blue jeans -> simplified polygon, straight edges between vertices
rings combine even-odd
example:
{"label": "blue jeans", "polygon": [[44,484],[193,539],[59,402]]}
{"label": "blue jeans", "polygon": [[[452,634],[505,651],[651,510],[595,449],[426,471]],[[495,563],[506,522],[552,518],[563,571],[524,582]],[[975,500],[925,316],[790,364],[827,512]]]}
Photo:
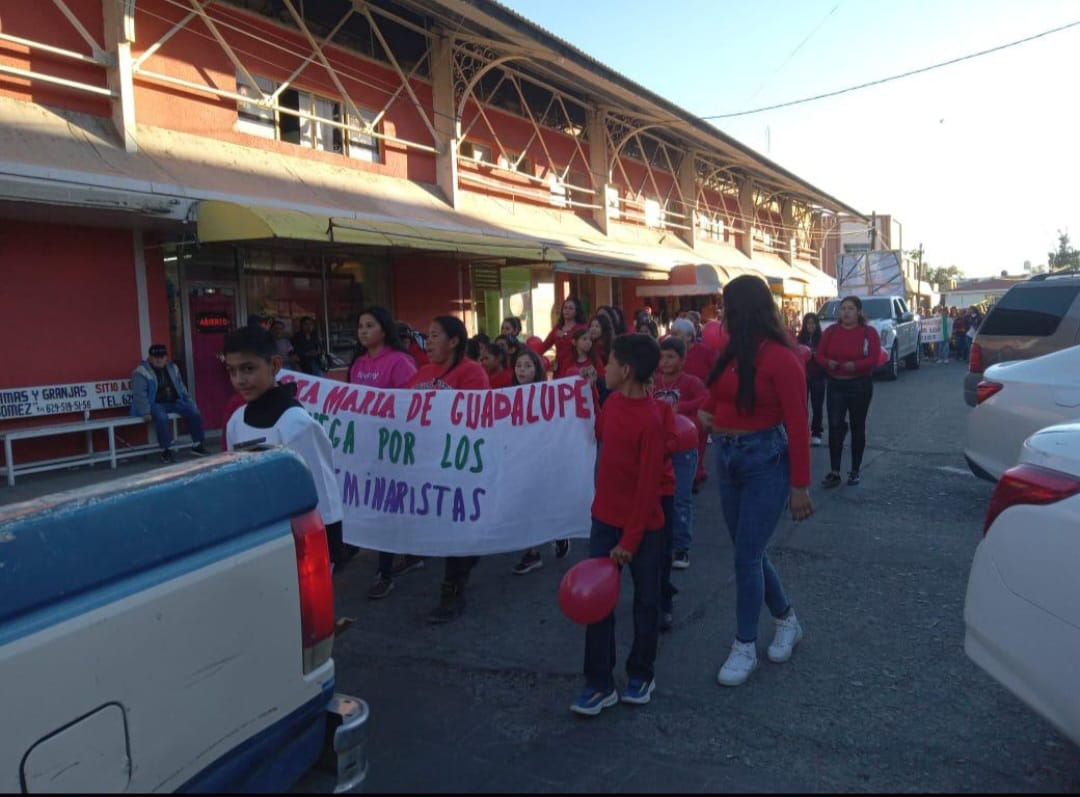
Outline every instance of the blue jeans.
{"label": "blue jeans", "polygon": [[724,517],[734,548],[736,596],[737,639],[742,642],[756,641],[760,614],[763,600],[773,617],[781,617],[789,611],[790,603],[784,592],[779,575],[767,556],[766,548],[789,498],[790,481],[787,437],[781,426],[737,436],[713,435],[717,456],[717,476]]}
{"label": "blue jeans", "polygon": [[187,400],[175,402],[151,404],[150,411],[155,427],[158,444],[163,450],[169,448],[173,442],[168,414],[173,413],[179,414],[186,422],[193,441],[197,445],[202,444],[205,437],[200,413],[197,407],[191,402]]}
{"label": "blue jeans", "polygon": [[696,448],[690,450],[675,452],[671,458],[675,474],[673,551],[689,551],[693,540],[693,484],[697,470],[698,452]]}
{"label": "blue jeans", "polygon": [[[663,535],[661,530],[645,531],[639,547],[629,565],[634,589],[633,606],[634,640],[625,667],[629,678],[653,679],[659,634],[660,592],[663,549]],[[584,663],[584,671],[587,687],[607,694],[615,687],[613,674],[616,661],[615,640],[615,619],[613,611],[604,620],[587,626]],[[619,540],[623,531],[593,518],[589,543],[590,557],[606,557]]]}
{"label": "blue jeans", "polygon": [[950,343],[948,339],[944,339],[936,344],[938,349],[937,354],[937,359],[942,360],[948,360],[950,357]]}

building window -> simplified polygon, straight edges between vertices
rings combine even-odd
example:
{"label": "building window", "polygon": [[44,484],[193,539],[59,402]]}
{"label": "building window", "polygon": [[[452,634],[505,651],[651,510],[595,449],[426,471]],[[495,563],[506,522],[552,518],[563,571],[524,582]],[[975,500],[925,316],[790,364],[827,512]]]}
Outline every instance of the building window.
{"label": "building window", "polygon": [[610,185],[606,187],[605,197],[607,218],[619,219],[621,214],[620,207],[620,200],[618,188]]}
{"label": "building window", "polygon": [[[376,115],[361,108],[359,119],[344,112],[342,103],[336,99],[323,97],[295,89],[286,89],[279,94],[277,110],[251,102],[237,101],[238,130],[264,138],[281,140],[311,149],[338,153],[369,162],[381,162],[379,138],[366,132],[366,124],[374,120]],[[237,75],[237,92],[244,96],[257,97],[260,92],[270,96],[277,88],[277,84],[267,78],[255,76],[256,90],[247,85],[243,76]],[[342,124],[348,127],[348,136],[343,133]]]}
{"label": "building window", "polygon": [[664,223],[664,212],[659,202],[651,199],[645,199],[645,222],[648,227],[656,228],[663,227]]}
{"label": "building window", "polygon": [[459,149],[460,157],[474,161],[478,163],[493,164],[492,150],[489,146],[469,141],[465,141],[460,144]]}
{"label": "building window", "polygon": [[520,153],[508,153],[504,156],[500,156],[499,163],[500,167],[520,173],[532,176],[534,174],[533,165],[530,158]]}

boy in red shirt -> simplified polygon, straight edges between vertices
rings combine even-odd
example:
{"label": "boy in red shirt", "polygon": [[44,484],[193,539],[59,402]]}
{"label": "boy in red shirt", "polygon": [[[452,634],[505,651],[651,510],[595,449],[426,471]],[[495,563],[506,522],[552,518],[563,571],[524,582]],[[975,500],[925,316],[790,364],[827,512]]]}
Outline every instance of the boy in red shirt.
{"label": "boy in red shirt", "polygon": [[[629,334],[615,338],[605,371],[606,382],[611,392],[597,422],[597,436],[601,443],[589,545],[591,557],[609,556],[619,565],[629,564],[634,588],[634,642],[626,664],[629,682],[621,701],[633,704],[646,704],[654,689],[654,667],[659,635],[659,612],[664,520],[660,500],[665,440],[659,407],[647,394],[646,386],[659,362],[659,345],[649,335]],[[587,627],[584,672],[587,686],[570,708],[575,713],[593,717],[621,699],[614,683],[615,624],[613,611],[606,619]]]}

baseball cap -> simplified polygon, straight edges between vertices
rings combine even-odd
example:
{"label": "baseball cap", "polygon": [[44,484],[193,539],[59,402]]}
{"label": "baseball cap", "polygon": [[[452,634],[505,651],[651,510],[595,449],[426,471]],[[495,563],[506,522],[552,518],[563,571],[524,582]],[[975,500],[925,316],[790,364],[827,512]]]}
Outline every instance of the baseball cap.
{"label": "baseball cap", "polygon": [[167,353],[167,348],[164,344],[156,343],[151,345],[148,352],[149,356],[165,356]]}

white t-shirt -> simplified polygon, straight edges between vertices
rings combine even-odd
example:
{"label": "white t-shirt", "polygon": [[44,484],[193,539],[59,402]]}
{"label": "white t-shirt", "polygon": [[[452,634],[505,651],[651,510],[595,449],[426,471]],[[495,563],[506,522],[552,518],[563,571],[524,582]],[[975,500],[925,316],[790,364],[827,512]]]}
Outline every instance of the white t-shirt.
{"label": "white t-shirt", "polygon": [[247,442],[264,438],[263,445],[283,445],[300,455],[307,464],[312,474],[318,496],[318,510],[325,524],[343,520],[343,508],[341,494],[333,467],[332,446],[323,428],[301,407],[289,407],[280,414],[272,426],[263,428],[248,424],[244,418],[250,405],[234,412],[227,425],[227,435],[232,449]]}

